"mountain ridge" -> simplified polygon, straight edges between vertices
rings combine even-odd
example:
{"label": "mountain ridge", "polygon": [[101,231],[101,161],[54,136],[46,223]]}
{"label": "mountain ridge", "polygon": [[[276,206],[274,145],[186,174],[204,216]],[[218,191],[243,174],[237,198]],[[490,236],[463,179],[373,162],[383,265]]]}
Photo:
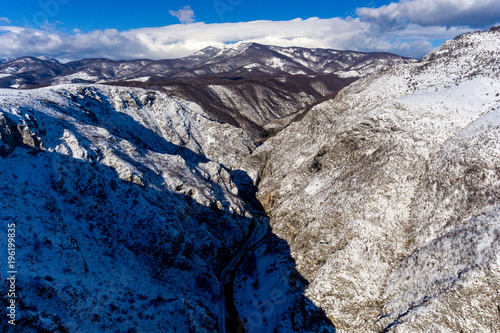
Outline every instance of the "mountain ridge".
{"label": "mountain ridge", "polygon": [[[243,43],[234,45],[219,47],[207,47],[187,57],[174,59],[154,60],[145,59],[123,60],[117,61],[104,58],[95,58],[78,60],[62,63],[54,59],[47,59],[32,57],[24,57],[2,62],[0,66],[0,87],[27,88],[45,85],[68,83],[99,83],[124,80],[160,80],[180,79],[208,75],[216,75],[224,77],[251,76],[266,74],[277,76],[282,75],[304,74],[311,75],[326,73],[330,75],[356,65],[352,58],[363,57],[376,63],[374,67],[383,66],[387,67],[395,64],[415,60],[387,53],[373,53],[349,51],[342,51],[327,49],[316,49],[294,48],[301,51],[305,54],[321,53],[322,62],[337,62],[337,67],[324,69],[315,62],[303,56],[300,63],[295,58],[284,50],[291,49],[254,43]],[[253,68],[243,68],[253,64],[258,64],[263,69]],[[377,68],[360,73],[356,76],[363,76]],[[339,65],[340,60],[344,61]]]}
{"label": "mountain ridge", "polygon": [[[20,89],[71,83],[94,83],[138,87],[161,91],[197,103],[219,120],[242,128],[251,135],[255,143],[260,143],[288,124],[286,119],[305,111],[319,99],[333,95],[339,90],[357,79],[374,71],[386,68],[399,63],[412,62],[416,60],[389,54],[353,52],[322,49],[287,48],[250,43],[238,43],[233,45],[217,47],[208,47],[184,58],[152,61],[145,59],[125,61],[116,61],[102,58],[77,60],[62,64],[51,59],[46,60],[33,57],[27,57],[0,63],[0,87]],[[296,56],[290,51],[301,52],[301,56]]]}
{"label": "mountain ridge", "polygon": [[[419,332],[440,331],[489,332],[498,331],[498,293],[493,292],[500,284],[500,223],[498,207],[500,203],[500,173],[495,165],[500,159],[500,70],[500,30],[463,35],[446,43],[417,63],[395,66],[360,79],[340,91],[335,98],[315,106],[299,121],[293,123],[259,147],[253,155],[255,171],[249,173],[260,179],[258,197],[270,215],[273,231],[288,242],[299,272],[310,283],[305,294],[322,309],[340,332]],[[263,299],[257,287],[253,294]],[[241,281],[247,290],[253,288]]]}

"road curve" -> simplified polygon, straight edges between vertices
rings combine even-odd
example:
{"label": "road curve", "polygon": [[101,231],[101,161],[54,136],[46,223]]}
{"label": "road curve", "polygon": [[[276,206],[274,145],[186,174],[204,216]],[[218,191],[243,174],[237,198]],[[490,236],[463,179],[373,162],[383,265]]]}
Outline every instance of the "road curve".
{"label": "road curve", "polygon": [[225,320],[226,311],[225,306],[225,284],[229,281],[226,281],[232,271],[236,268],[235,264],[239,262],[243,255],[246,255],[249,249],[262,240],[268,231],[268,222],[258,216],[264,216],[266,215],[258,211],[253,214],[257,216],[254,220],[254,225],[246,241],[240,249],[233,257],[230,262],[226,265],[219,275],[220,289],[220,296],[217,307],[218,327],[219,333],[226,333]]}

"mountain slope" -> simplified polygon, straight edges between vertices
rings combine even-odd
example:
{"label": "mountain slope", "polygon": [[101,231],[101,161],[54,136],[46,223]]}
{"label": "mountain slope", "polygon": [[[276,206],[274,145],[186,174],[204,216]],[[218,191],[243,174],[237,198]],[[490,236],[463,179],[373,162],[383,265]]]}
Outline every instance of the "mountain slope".
{"label": "mountain slope", "polygon": [[[245,236],[253,220],[249,206],[240,197],[243,190],[237,179],[244,180],[243,174],[233,175],[240,161],[255,148],[242,130],[212,120],[197,105],[169,97],[157,92],[101,86],[81,86],[76,85],[26,91],[0,90],[0,178],[2,222],[17,224],[16,238],[18,265],[17,291],[19,295],[17,326],[12,327],[2,320],[2,331],[32,332],[47,331],[126,331],[147,332],[151,330],[213,332],[216,323],[214,305],[218,299],[218,270],[224,266]],[[0,275],[6,284],[4,270]],[[6,262],[6,252],[0,258]]]}
{"label": "mountain slope", "polygon": [[[154,84],[137,84],[140,86],[162,91],[194,102],[200,105],[209,113],[218,120],[244,129],[253,139],[257,143],[266,139],[269,134],[279,131],[291,121],[293,117],[302,113],[311,105],[323,97],[332,95],[354,79],[342,79],[325,75],[320,75],[312,77],[298,75],[281,78],[267,77],[249,78],[236,80],[205,78],[206,79],[195,78],[181,82]],[[131,83],[124,83],[125,87]]]}
{"label": "mountain slope", "polygon": [[[500,200],[500,174],[496,166],[500,161],[500,85],[499,81],[500,31],[466,34],[446,43],[419,63],[397,66],[359,80],[340,92],[335,99],[315,106],[300,122],[294,123],[259,147],[253,158],[255,168],[252,174],[260,178],[258,197],[270,215],[273,231],[289,243],[299,271],[310,283],[306,293],[327,315],[340,332],[366,331],[426,332],[431,331],[498,332],[498,288],[500,284],[500,227],[498,211]],[[257,168],[262,161],[266,162],[264,169]]]}
{"label": "mountain slope", "polygon": [[[0,208],[5,224],[16,223],[19,310],[18,327],[1,322],[2,331],[27,332],[51,331],[216,332],[219,308],[228,309],[224,323],[230,330],[252,332],[427,332],[432,331],[499,332],[500,246],[500,101],[499,60],[500,30],[496,30],[460,36],[418,62],[394,59],[404,63],[359,79],[336,95],[338,74],[316,74],[316,65],[335,73],[341,68],[346,77],[388,65],[386,55],[367,57],[358,53],[273,47],[241,43],[230,47],[205,49],[188,58],[155,62],[140,59],[132,63],[95,59],[71,64],[75,81],[90,76],[131,78],[135,70],[151,67],[157,77],[143,77],[110,85],[72,84],[26,90],[0,89]],[[48,59],[32,59],[1,63],[22,79],[36,81],[35,73],[51,63],[47,78],[64,66]],[[253,233],[256,215],[267,221],[257,196],[269,215],[272,230],[240,256],[240,248]],[[256,148],[254,136],[262,131],[281,131]],[[199,102],[206,107],[221,103],[210,110],[172,95],[177,94]],[[7,288],[6,271],[0,271],[3,287]],[[145,85],[151,90],[117,85]],[[270,69],[281,75],[270,80]],[[7,263],[7,252],[1,253],[0,260]],[[180,81],[167,82],[168,74]]]}
{"label": "mountain slope", "polygon": [[[152,90],[96,85],[62,85],[30,90],[0,89],[0,198],[1,220],[7,225],[16,224],[16,326],[1,321],[2,332],[173,332],[215,332],[221,321],[219,314],[220,304],[226,305],[222,321],[229,331],[240,331],[243,324],[233,302],[234,274],[246,255],[245,243],[252,248],[256,245],[247,241],[253,234],[258,243],[273,245],[273,253],[280,257],[279,273],[300,278],[286,243],[268,232],[268,218],[255,198],[255,187],[251,178],[241,167],[256,148],[251,139],[242,129],[217,121],[196,104]],[[334,332],[335,328],[318,308],[303,296],[303,288],[283,285],[287,301],[303,319],[299,322],[288,316],[282,317],[280,332],[316,332],[318,326]],[[246,304],[244,312],[261,311],[257,304]],[[2,287],[9,288],[6,271],[1,271]],[[3,252],[0,259],[7,263],[7,252]],[[311,312],[315,315],[313,319],[306,319]]]}

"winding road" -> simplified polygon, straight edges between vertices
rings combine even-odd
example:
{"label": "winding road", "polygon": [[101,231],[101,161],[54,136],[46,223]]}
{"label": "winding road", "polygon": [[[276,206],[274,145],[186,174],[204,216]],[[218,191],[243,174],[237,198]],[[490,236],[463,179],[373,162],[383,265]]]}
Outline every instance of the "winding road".
{"label": "winding road", "polygon": [[266,213],[258,212],[254,212],[254,216],[256,216],[254,225],[246,241],[237,253],[233,257],[230,262],[226,265],[219,275],[220,287],[220,298],[218,302],[217,317],[218,315],[218,329],[219,333],[226,333],[226,321],[225,319],[226,315],[225,300],[226,302],[225,289],[225,285],[230,282],[229,279],[231,273],[239,267],[236,265],[249,250],[263,239],[267,233],[269,228],[267,217]]}

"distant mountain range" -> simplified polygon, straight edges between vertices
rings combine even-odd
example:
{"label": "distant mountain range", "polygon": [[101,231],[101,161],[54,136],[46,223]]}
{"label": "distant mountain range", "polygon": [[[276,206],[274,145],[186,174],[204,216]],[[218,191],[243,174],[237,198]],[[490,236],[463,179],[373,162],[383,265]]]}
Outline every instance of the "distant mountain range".
{"label": "distant mountain range", "polygon": [[302,75],[313,76],[321,74],[333,74],[341,78],[352,77],[360,77],[380,69],[416,60],[410,59],[387,53],[368,53],[327,49],[310,49],[295,47],[286,47],[268,46],[255,43],[237,43],[233,45],[218,47],[208,47],[187,57],[176,59],[115,61],[107,59],[87,59],[62,63],[54,59],[45,57],[27,57],[5,60],[0,63],[0,88],[32,88],[38,86],[71,83],[104,83],[117,81],[161,82],[167,80],[180,80],[199,77],[242,78],[269,76],[280,77],[292,75]]}
{"label": "distant mountain range", "polygon": [[311,49],[296,47],[281,47],[242,42],[220,47],[207,47],[187,57],[176,59],[115,61],[107,59],[87,59],[63,63],[48,57],[25,57],[17,59],[7,59],[0,63],[0,88],[28,89],[62,84],[85,83],[94,83],[147,88],[164,92],[199,104],[217,120],[240,127],[248,132],[257,144],[281,129],[317,102],[333,96],[344,87],[367,74],[399,64],[417,61],[387,53],[368,53],[327,49]]}

